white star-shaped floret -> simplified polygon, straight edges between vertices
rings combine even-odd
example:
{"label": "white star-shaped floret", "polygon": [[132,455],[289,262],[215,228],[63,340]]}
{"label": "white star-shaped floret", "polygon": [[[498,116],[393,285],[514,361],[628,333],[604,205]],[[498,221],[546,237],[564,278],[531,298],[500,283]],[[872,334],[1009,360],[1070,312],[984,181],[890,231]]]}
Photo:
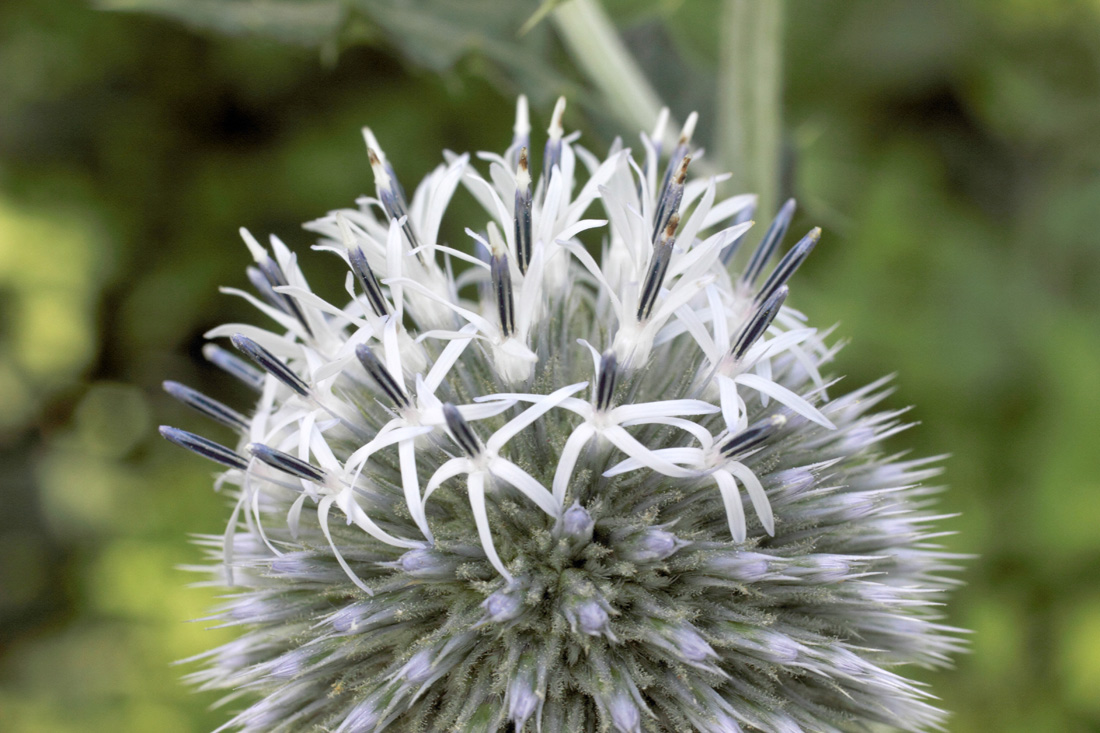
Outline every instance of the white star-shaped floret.
{"label": "white star-shaped floret", "polygon": [[[774,518],[769,500],[761,482],[752,470],[737,458],[742,458],[757,450],[766,438],[787,422],[781,414],[760,421],[722,442],[702,441],[702,447],[678,447],[653,450],[663,463],[673,463],[679,470],[692,469],[697,475],[711,477],[719,489],[723,500],[731,533],[735,541],[744,542],[746,538],[746,521],[738,489],[738,481],[744,485],[753,506],[766,532],[774,537]],[[630,457],[603,473],[608,477],[648,467],[663,473],[662,468]],[[678,474],[666,473],[671,476]]]}
{"label": "white star-shaped floret", "polygon": [[425,491],[425,501],[446,480],[462,474],[467,474],[467,491],[483,548],[489,560],[502,576],[510,583],[514,580],[497,553],[492,538],[485,501],[486,483],[495,477],[515,487],[549,515],[556,518],[560,518],[562,506],[542,484],[515,463],[500,455],[500,451],[508,441],[551,409],[560,405],[572,395],[587,386],[588,381],[564,387],[548,395],[540,396],[539,400],[492,434],[483,446],[455,406],[447,404],[442,407],[452,437],[466,455],[450,459],[439,467],[429,481]]}

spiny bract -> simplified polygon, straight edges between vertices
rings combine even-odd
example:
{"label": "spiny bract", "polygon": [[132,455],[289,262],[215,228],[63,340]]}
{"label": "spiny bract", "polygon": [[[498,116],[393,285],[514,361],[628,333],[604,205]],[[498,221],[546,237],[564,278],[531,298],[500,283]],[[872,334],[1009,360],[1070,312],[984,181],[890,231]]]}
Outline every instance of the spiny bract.
{"label": "spiny bract", "polygon": [[[538,178],[532,175],[527,104],[520,98],[513,142],[504,154],[450,155],[407,198],[374,135],[364,129],[377,194],[306,225],[347,265],[347,304],[331,304],[311,292],[294,255],[274,236],[269,251],[242,229],[256,264],[248,272],[260,298],[237,290],[276,324],[272,331],[238,323],[213,329],[208,338],[229,338],[246,360],[210,343],[206,357],[260,394],[250,417],[172,381],[169,393],[238,433],[236,449],[166,426],[163,436],[229,468],[218,480],[236,501],[225,535],[206,537],[215,582],[233,589],[213,618],[242,629],[238,639],[198,657],[205,667],[190,678],[203,689],[222,689],[240,709],[224,728],[248,731],[815,731],[937,728],[943,716],[921,687],[892,670],[903,664],[942,666],[959,647],[957,630],[939,624],[936,610],[955,558],[933,544],[929,462],[882,455],[880,442],[903,428],[897,412],[873,412],[886,393],[883,381],[831,400],[819,368],[835,353],[802,314],[785,305],[789,279],[819,239],[815,228],[764,275],[792,219],[793,201],[786,204],[735,275],[728,266],[751,224],[754,196],[717,197],[722,176],[688,180],[694,114],[661,166],[663,126],[642,139],[640,160],[617,140],[603,161],[563,133],[564,99],[555,107]],[[488,212],[467,230],[477,255],[438,242],[446,207],[460,185]]]}

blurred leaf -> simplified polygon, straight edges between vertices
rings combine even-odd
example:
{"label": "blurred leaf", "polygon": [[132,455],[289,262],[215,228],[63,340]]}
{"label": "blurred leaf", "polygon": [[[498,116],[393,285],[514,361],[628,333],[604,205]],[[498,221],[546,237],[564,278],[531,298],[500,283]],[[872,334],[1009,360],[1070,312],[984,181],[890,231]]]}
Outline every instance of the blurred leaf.
{"label": "blurred leaf", "polygon": [[231,35],[252,35],[269,38],[282,42],[311,46],[320,45],[335,38],[345,24],[347,10],[339,0],[315,2],[300,2],[293,0],[100,0],[99,7],[109,10],[149,12],[180,21],[195,28],[206,29]]}
{"label": "blurred leaf", "polygon": [[532,0],[503,3],[496,0],[328,0],[316,2],[310,0],[101,0],[101,7],[113,10],[147,12],[183,22],[192,27],[232,35],[248,35],[288,43],[329,49],[368,42],[395,46],[407,60],[438,73],[450,71],[467,55],[479,54],[501,66],[519,85],[539,100],[548,98],[563,81],[549,62],[549,33],[537,21],[553,8],[557,0],[550,0],[539,6]]}

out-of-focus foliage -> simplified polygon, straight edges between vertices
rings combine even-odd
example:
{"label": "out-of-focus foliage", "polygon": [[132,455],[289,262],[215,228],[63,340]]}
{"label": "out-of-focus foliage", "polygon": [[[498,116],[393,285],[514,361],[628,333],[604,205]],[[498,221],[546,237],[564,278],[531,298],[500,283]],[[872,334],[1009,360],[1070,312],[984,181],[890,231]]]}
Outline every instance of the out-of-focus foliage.
{"label": "out-of-focus foliage", "polygon": [[[219,322],[252,317],[247,308],[216,292],[217,285],[243,285],[246,257],[235,229],[277,232],[295,249],[311,244],[299,224],[372,189],[358,129],[370,123],[402,177],[411,182],[435,164],[438,149],[499,149],[509,140],[511,119],[498,114],[521,82],[542,98],[581,85],[544,23],[520,40],[514,33],[539,5],[526,2],[466,35],[453,31],[446,64],[404,54],[403,36],[351,0],[338,5],[343,34],[322,62],[323,23],[291,28],[300,43],[201,34],[161,17],[99,12],[68,0],[8,0],[0,5],[0,418],[0,729],[7,731],[192,731],[212,728],[225,717],[179,683],[172,661],[203,651],[228,635],[195,622],[213,602],[212,590],[187,588],[189,575],[173,567],[198,561],[185,533],[220,531],[228,513],[201,461],[161,443],[151,428],[162,421],[197,430],[204,425],[158,392],[160,379],[178,379],[243,410],[248,397],[200,358],[201,332]],[[838,368],[854,385],[897,370],[896,407],[912,403],[919,426],[905,439],[923,454],[950,453],[942,506],[958,536],[944,540],[956,551],[978,553],[949,609],[951,622],[974,629],[973,652],[953,671],[929,678],[961,731],[1085,731],[1100,728],[1100,533],[1100,453],[1100,252],[1094,223],[1100,195],[1100,3],[1049,0],[796,1],[787,4],[785,189],[801,201],[796,230],[822,224],[826,237],[799,275],[798,304],[851,339]],[[713,31],[719,0],[616,2],[607,3],[654,83],[680,116],[697,105],[708,135],[719,42]],[[338,262],[314,258],[308,276],[316,289],[337,293],[344,279]],[[605,147],[598,116],[572,105],[567,115],[593,148]],[[508,69],[493,47],[530,55],[529,77]],[[427,2],[393,3],[384,6],[423,9]]]}
{"label": "out-of-focus foliage", "polygon": [[541,98],[550,93],[550,86],[563,83],[549,57],[550,47],[547,29],[528,23],[541,8],[531,0],[504,2],[497,0],[312,0],[101,0],[101,8],[148,12],[179,20],[192,27],[237,36],[255,37],[324,48],[328,53],[345,46],[366,43],[396,51],[409,61],[439,73],[451,71],[460,60],[472,53],[493,65],[494,73],[505,73],[519,88],[534,89]]}

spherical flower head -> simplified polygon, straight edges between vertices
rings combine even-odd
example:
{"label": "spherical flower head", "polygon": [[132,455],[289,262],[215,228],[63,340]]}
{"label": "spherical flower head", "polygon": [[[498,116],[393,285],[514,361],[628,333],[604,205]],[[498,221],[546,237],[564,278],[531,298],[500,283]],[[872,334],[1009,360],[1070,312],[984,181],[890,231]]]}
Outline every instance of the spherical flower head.
{"label": "spherical flower head", "polygon": [[[200,656],[195,685],[226,691],[227,730],[834,731],[873,726],[913,731],[938,728],[943,718],[927,690],[905,678],[905,665],[940,666],[959,648],[958,631],[942,624],[938,612],[955,558],[934,545],[936,517],[929,508],[934,465],[884,454],[881,442],[904,428],[900,412],[875,412],[888,390],[882,381],[840,396],[822,371],[836,351],[787,301],[790,279],[820,239],[816,228],[778,258],[795,206],[788,201],[754,247],[739,251],[754,214],[754,196],[719,196],[722,177],[691,178],[693,114],[672,150],[644,133],[635,151],[617,141],[602,159],[564,131],[562,100],[553,113],[540,163],[533,154],[526,100],[520,99],[514,140],[503,154],[447,155],[408,197],[374,134],[365,129],[374,193],[306,225],[345,266],[346,301],[331,303],[312,292],[292,251],[274,236],[268,248],[243,229],[255,292],[227,290],[252,302],[269,321],[264,327],[231,323],[208,332],[207,357],[253,392],[231,408],[172,381],[164,386],[175,398],[225,426],[219,441],[165,426],[165,438],[225,467],[216,484],[235,501],[224,535],[204,537],[214,581],[232,589],[216,618],[241,630],[236,640]],[[462,187],[485,211],[472,222],[447,222],[447,206]],[[440,233],[464,229],[469,241],[448,244]]]}

